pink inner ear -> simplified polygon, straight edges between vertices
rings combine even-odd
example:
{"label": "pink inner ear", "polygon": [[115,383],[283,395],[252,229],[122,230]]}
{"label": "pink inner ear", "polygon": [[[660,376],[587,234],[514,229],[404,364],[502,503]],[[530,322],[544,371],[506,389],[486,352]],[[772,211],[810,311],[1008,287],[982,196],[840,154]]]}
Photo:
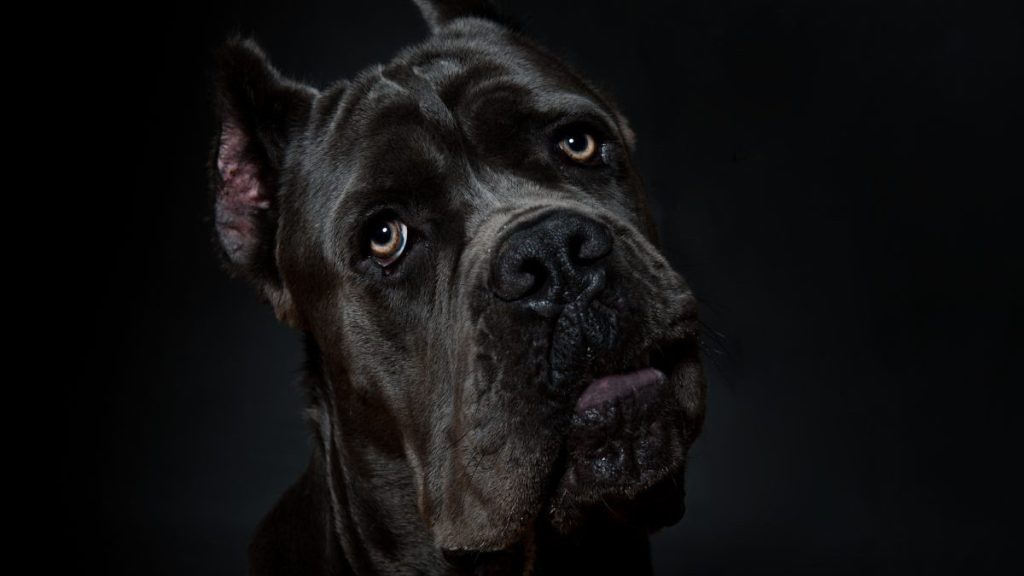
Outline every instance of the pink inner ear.
{"label": "pink inner ear", "polygon": [[265,194],[259,178],[259,169],[255,163],[245,158],[245,154],[249,141],[244,132],[232,123],[228,122],[224,124],[220,142],[217,164],[223,184],[221,201],[239,205],[231,208],[268,208],[271,203]]}
{"label": "pink inner ear", "polygon": [[222,244],[232,259],[237,261],[247,259],[260,242],[256,212],[270,207],[270,200],[261,181],[259,165],[246,155],[249,139],[242,129],[227,121],[223,127],[218,150],[217,167],[223,184],[217,193],[216,206],[216,224]]}

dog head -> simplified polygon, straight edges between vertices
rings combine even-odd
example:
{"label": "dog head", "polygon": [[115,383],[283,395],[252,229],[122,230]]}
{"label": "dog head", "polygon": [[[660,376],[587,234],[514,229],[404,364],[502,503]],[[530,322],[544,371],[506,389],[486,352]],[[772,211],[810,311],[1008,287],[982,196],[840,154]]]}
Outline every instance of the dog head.
{"label": "dog head", "polygon": [[219,52],[219,131],[210,162],[217,242],[228,269],[252,282],[282,321],[308,335],[318,348],[324,387],[316,391],[318,418],[331,422],[353,474],[373,475],[382,461],[402,461],[409,471],[408,495],[437,546],[447,550],[500,550],[516,544],[539,522],[567,534],[591,523],[618,522],[649,530],[674,522],[682,515],[681,479],[687,453],[702,425],[705,388],[698,352],[695,298],[659,250],[653,221],[630,157],[635,137],[615,105],[556,58],[504,24],[482,2],[418,2],[433,31],[426,41],[403,51],[392,61],[320,90],[281,77],[251,40],[232,40]]}

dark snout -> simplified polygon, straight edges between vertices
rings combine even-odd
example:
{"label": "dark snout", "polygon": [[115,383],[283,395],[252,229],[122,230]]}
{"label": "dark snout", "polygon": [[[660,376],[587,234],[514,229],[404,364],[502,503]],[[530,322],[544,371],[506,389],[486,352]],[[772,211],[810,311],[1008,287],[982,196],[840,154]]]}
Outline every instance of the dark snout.
{"label": "dark snout", "polygon": [[[704,386],[696,351],[694,299],[683,281],[637,228],[608,210],[576,203],[517,206],[515,212],[496,210],[474,239],[466,272],[468,326],[472,326],[472,377],[465,392],[466,415],[462,425],[473,431],[472,454],[491,453],[504,458],[490,469],[517,472],[488,474],[485,468],[473,466],[480,478],[492,484],[512,478],[530,499],[520,500],[534,515],[544,511],[547,521],[564,535],[601,517],[645,531],[672,522],[682,513],[681,494],[677,487],[687,450],[701,424]],[[518,515],[511,525],[526,526]]]}
{"label": "dark snout", "polygon": [[582,296],[591,296],[605,286],[607,258],[613,249],[613,237],[607,226],[583,214],[567,210],[554,210],[523,223],[502,242],[492,268],[491,289],[498,298],[518,306],[537,309],[549,305],[572,303]]}
{"label": "dark snout", "polygon": [[685,284],[670,270],[654,247],[644,241],[639,232],[608,215],[563,205],[529,207],[499,225],[492,244],[484,252],[492,258],[482,278],[487,288],[477,291],[477,309],[487,310],[482,326],[486,327],[486,347],[491,355],[513,355],[527,360],[508,364],[503,373],[524,373],[523,379],[503,379],[512,394],[537,393],[566,410],[584,411],[649,387],[662,389],[683,350],[693,348],[694,306]]}
{"label": "dark snout", "polygon": [[[521,340],[541,343],[541,353],[535,360],[535,367],[545,373],[534,385],[545,384],[563,405],[571,404],[592,373],[594,358],[618,355],[623,334],[621,317],[624,311],[616,271],[613,234],[608,225],[582,212],[564,208],[554,208],[513,225],[512,231],[497,241],[490,273],[490,288],[496,307],[505,311]],[[610,365],[605,369],[615,371]]]}

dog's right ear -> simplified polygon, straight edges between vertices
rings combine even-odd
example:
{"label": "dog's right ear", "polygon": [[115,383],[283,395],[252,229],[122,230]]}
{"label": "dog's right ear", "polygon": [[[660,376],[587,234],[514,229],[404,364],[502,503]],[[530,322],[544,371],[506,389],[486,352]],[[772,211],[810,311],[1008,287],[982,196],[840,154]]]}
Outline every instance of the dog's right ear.
{"label": "dog's right ear", "polygon": [[428,24],[432,33],[436,32],[448,22],[461,17],[478,17],[507,24],[506,18],[498,11],[490,1],[484,0],[414,0]]}
{"label": "dog's right ear", "polygon": [[280,175],[288,146],[309,115],[317,91],[311,87],[284,78],[271,66],[263,52],[252,39],[234,38],[224,43],[217,51],[214,84],[219,131],[212,148],[208,169],[212,192],[216,239],[225,269],[254,283],[262,298],[268,301],[281,321],[298,329],[302,329],[289,292],[282,280],[277,264],[276,241],[279,207],[278,191]]}

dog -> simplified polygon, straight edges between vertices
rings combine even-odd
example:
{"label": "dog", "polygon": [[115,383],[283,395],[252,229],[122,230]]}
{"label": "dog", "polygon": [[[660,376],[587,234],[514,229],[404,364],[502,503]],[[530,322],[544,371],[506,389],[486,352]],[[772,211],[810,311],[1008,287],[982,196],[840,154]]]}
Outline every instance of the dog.
{"label": "dog", "polygon": [[704,422],[706,387],[700,356],[696,298],[660,251],[652,214],[631,158],[636,138],[617,106],[563,62],[525,37],[486,1],[415,0],[432,31],[428,39],[402,51],[391,61],[319,90],[280,75],[253,39],[230,38],[217,50],[214,85],[218,126],[210,157],[212,238],[226,271],[251,283],[281,321],[301,333],[307,357],[303,380],[314,447],[307,469],[257,527],[248,552],[251,574],[471,574],[650,573],[648,534],[683,517],[685,459]]}

